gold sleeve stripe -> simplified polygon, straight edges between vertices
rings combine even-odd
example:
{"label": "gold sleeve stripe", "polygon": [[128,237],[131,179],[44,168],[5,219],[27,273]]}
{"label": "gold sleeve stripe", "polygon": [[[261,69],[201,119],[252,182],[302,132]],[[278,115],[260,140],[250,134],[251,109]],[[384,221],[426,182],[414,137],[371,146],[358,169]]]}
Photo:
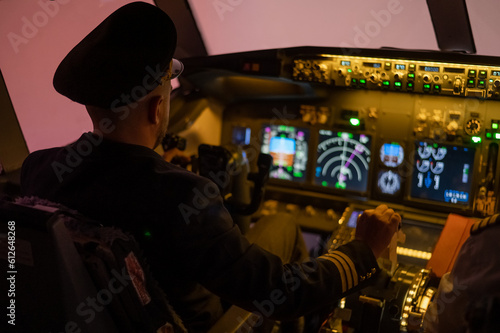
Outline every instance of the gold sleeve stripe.
{"label": "gold sleeve stripe", "polygon": [[346,280],[345,276],[345,272],[343,272],[343,269],[341,265],[337,260],[333,258],[327,257],[325,255],[318,257],[321,259],[325,259],[333,263],[334,263],[338,270],[341,278],[342,287],[342,291],[343,293],[347,291]]}
{"label": "gold sleeve stripe", "polygon": [[491,217],[489,222],[488,223],[488,224],[492,224],[496,223],[499,215],[497,214],[495,215],[494,215]]}
{"label": "gold sleeve stripe", "polygon": [[351,272],[350,274],[351,269],[347,263],[342,257],[337,254],[338,251],[334,251],[326,254],[324,255],[326,256],[337,259],[341,264],[344,270],[346,277],[347,284],[347,288],[349,289],[353,288],[353,280]]}
{"label": "gold sleeve stripe", "polygon": [[487,217],[480,221],[476,222],[473,226],[472,231],[475,232],[484,227],[488,224],[491,218],[492,217]]}
{"label": "gold sleeve stripe", "polygon": [[354,264],[350,257],[348,256],[344,253],[339,251],[336,251],[332,253],[334,253],[340,256],[346,261],[350,268],[350,270],[352,277],[353,283],[353,287],[357,286],[359,282],[358,279],[358,275]]}

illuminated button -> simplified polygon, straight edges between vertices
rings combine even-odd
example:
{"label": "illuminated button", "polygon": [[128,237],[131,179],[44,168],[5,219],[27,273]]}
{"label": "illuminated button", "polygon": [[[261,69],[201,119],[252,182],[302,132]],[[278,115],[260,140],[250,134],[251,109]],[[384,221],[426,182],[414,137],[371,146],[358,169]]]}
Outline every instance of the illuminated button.
{"label": "illuminated button", "polygon": [[491,139],[493,138],[493,134],[492,134],[491,130],[487,129],[485,131],[485,135],[487,139]]}
{"label": "illuminated button", "polygon": [[350,68],[348,68],[347,71],[348,73],[352,73],[352,69]]}
{"label": "illuminated button", "polygon": [[441,88],[441,85],[438,84],[434,84],[433,87],[434,92],[440,92]]}
{"label": "illuminated button", "polygon": [[402,87],[402,82],[400,81],[395,81],[394,84],[394,88],[398,90],[400,90]]}
{"label": "illuminated button", "polygon": [[392,67],[390,62],[386,62],[384,65],[385,70],[390,70],[391,68]]}
{"label": "illuminated button", "polygon": [[351,80],[351,86],[356,87],[358,86],[358,80],[354,78],[352,79]]}
{"label": "illuminated button", "polygon": [[366,81],[367,83],[366,79],[360,79],[359,81],[359,85],[363,87],[367,86],[366,85]]}
{"label": "illuminated button", "polygon": [[423,91],[425,92],[429,92],[431,88],[431,85],[429,84],[424,84],[423,87]]}
{"label": "illuminated button", "polygon": [[481,78],[486,78],[487,76],[487,71],[483,70],[480,70],[479,73],[478,77]]}
{"label": "illuminated button", "polygon": [[407,86],[406,87],[407,91],[413,91],[414,89],[414,83],[412,82],[407,82]]}
{"label": "illuminated button", "polygon": [[499,123],[500,121],[498,120],[492,120],[491,123],[491,128],[495,130],[498,130],[499,128]]}
{"label": "illuminated button", "polygon": [[468,77],[473,78],[477,77],[476,76],[476,70],[469,70],[468,73]]}
{"label": "illuminated button", "polygon": [[485,88],[485,80],[478,80],[478,84],[477,87],[480,88]]}
{"label": "illuminated button", "polygon": [[415,78],[415,73],[408,73],[407,77],[408,75],[408,80],[414,80]]}
{"label": "illuminated button", "polygon": [[385,90],[386,89],[390,87],[390,81],[388,80],[383,80],[382,82],[382,86]]}
{"label": "illuminated button", "polygon": [[471,139],[472,142],[475,143],[480,143],[481,141],[481,137],[477,136],[472,136]]}
{"label": "illuminated button", "polygon": [[409,71],[415,71],[416,67],[416,65],[414,64],[409,64]]}
{"label": "illuminated button", "polygon": [[467,87],[470,88],[474,88],[475,86],[475,80],[473,79],[468,79],[467,82]]}
{"label": "illuminated button", "polygon": [[494,137],[496,138],[494,139],[500,140],[500,133],[495,133]]}
{"label": "illuminated button", "polygon": [[349,120],[351,124],[351,125],[355,126],[359,126],[360,124],[360,120],[357,118],[350,118],[350,120]]}

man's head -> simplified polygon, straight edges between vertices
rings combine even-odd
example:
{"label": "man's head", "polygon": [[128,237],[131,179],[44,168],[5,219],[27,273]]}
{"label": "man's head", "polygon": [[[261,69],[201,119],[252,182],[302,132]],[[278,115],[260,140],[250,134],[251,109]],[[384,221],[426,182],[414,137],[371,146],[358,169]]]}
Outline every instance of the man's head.
{"label": "man's head", "polygon": [[[182,64],[173,58],[177,37],[175,27],[169,16],[156,6],[142,2],[134,2],[121,7],[110,15],[69,52],[60,64],[55,73],[53,83],[56,90],[72,100],[86,106],[95,125],[105,117],[112,120],[120,120],[115,124],[117,132],[123,129],[130,130],[132,121],[138,126],[147,125],[137,120],[150,120],[154,118],[147,112],[155,108],[161,117],[168,117],[168,106],[170,89],[170,79],[179,75],[182,70]],[[168,120],[161,118],[160,132]],[[129,135],[140,135],[136,132]],[[140,112],[143,116],[138,118]],[[148,126],[151,130],[154,126]],[[115,137],[118,133],[112,133]]]}

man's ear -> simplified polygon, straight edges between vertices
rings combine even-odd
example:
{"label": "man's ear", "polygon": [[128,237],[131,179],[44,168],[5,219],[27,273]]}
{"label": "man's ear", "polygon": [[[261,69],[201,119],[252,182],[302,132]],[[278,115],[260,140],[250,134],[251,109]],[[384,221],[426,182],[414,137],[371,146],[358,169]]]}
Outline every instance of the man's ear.
{"label": "man's ear", "polygon": [[148,111],[148,121],[153,124],[157,124],[160,123],[161,119],[161,105],[164,101],[164,98],[161,96],[153,96],[150,101]]}

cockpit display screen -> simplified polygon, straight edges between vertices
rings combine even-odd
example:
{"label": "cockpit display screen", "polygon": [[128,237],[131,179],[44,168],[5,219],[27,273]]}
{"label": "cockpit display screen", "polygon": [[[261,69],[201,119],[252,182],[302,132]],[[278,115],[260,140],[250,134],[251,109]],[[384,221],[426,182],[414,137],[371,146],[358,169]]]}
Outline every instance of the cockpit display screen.
{"label": "cockpit display screen", "polygon": [[305,180],[306,176],[308,153],[308,147],[309,133],[308,129],[299,128],[291,126],[282,125],[264,124],[262,130],[262,138],[261,153],[270,154],[273,158],[273,164],[270,173],[271,178],[295,181],[301,182]]}
{"label": "cockpit display screen", "polygon": [[471,198],[472,177],[475,153],[475,149],[466,147],[424,142],[416,142],[414,169],[412,177],[411,191],[410,197],[460,205],[469,205]]}
{"label": "cockpit display screen", "polygon": [[317,149],[317,157],[315,173],[315,183],[327,187],[331,187],[342,190],[347,190],[361,192],[367,192],[368,177],[371,155],[371,138],[369,135],[327,130],[319,130],[319,143]]}

